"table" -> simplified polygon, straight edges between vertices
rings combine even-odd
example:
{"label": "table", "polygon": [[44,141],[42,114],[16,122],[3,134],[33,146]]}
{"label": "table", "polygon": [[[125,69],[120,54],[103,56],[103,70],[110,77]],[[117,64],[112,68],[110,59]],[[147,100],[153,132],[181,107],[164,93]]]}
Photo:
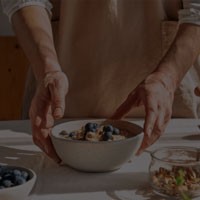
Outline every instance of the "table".
{"label": "table", "polygon": [[[0,163],[16,165],[20,165],[31,168],[37,173],[37,182],[28,200],[163,200],[167,199],[154,194],[151,189],[148,180],[148,167],[151,159],[149,153],[144,152],[141,156],[133,158],[132,160],[123,165],[121,169],[114,172],[104,173],[87,173],[79,172],[65,166],[59,166],[48,158],[33,144],[31,135],[30,120],[21,120],[19,121],[0,121]],[[172,119],[167,127],[164,135],[158,141],[147,150],[151,151],[156,148],[163,146],[174,146],[174,145],[199,147],[200,139],[200,120],[196,119]],[[140,125],[143,125],[143,120],[137,119],[131,119],[136,123]],[[200,199],[199,197],[194,200]]]}

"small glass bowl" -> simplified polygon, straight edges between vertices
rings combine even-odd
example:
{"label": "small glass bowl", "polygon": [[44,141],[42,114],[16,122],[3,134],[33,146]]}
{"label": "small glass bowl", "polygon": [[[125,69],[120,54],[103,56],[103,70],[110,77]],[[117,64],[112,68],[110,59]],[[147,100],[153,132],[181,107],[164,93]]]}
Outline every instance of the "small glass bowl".
{"label": "small glass bowl", "polygon": [[154,192],[162,196],[169,197],[174,197],[178,199],[190,199],[194,197],[200,196],[200,151],[198,148],[178,146],[173,147],[163,147],[156,150],[151,153],[151,162],[149,168],[150,182]]}

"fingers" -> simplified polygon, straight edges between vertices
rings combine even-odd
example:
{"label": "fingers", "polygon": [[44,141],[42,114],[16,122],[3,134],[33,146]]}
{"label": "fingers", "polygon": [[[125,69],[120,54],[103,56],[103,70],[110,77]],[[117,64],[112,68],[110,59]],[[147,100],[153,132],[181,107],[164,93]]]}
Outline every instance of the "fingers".
{"label": "fingers", "polygon": [[58,86],[58,82],[57,84],[56,81],[52,83],[51,84],[50,82],[48,86],[51,94],[52,102],[52,112],[55,119],[59,119],[59,118],[63,117],[65,108],[65,97],[66,93],[64,89],[64,88]]}
{"label": "fingers", "polygon": [[50,136],[49,135],[52,127],[54,123],[54,119],[51,113],[51,107],[49,106],[48,110],[47,108],[47,113],[43,112],[38,112],[34,106],[36,104],[32,104],[32,106],[30,110],[30,117],[31,121],[32,129],[33,140],[36,145],[51,158],[56,162],[58,163],[61,161],[59,157],[57,155],[51,142]]}
{"label": "fingers", "polygon": [[158,109],[153,111],[151,110],[149,110],[147,115],[146,116],[144,128],[144,137],[141,145],[137,153],[135,154],[137,155],[141,154],[144,150],[157,141],[164,132],[165,129],[171,117],[171,110],[168,108],[162,108],[158,107]]}
{"label": "fingers", "polygon": [[146,116],[145,116],[144,133],[148,135],[149,137],[154,127],[155,122],[157,118],[158,112],[157,105],[155,101],[154,102],[153,98],[148,97],[148,98],[145,103],[146,106],[145,107]]}
{"label": "fingers", "polygon": [[129,95],[125,101],[118,107],[116,111],[110,118],[113,119],[120,119],[126,115],[134,106],[138,106],[140,104],[136,94],[134,91],[133,93],[129,94]]}
{"label": "fingers", "polygon": [[54,119],[52,115],[51,107],[49,106],[48,105],[47,111],[43,112],[41,112],[36,115],[36,112],[35,111],[31,111],[30,113],[30,117],[32,120],[34,125],[37,127],[49,128],[53,127],[54,123]]}
{"label": "fingers", "polygon": [[35,144],[51,158],[57,163],[60,163],[61,161],[61,160],[58,156],[55,150],[51,141],[51,139],[49,135],[51,130],[52,129],[42,129],[38,127],[34,126],[32,126],[33,134],[33,140]]}
{"label": "fingers", "polygon": [[54,124],[54,118],[52,114],[52,109],[50,105],[48,109],[48,110],[44,118],[45,122],[45,123],[44,127],[47,128],[52,128]]}
{"label": "fingers", "polygon": [[157,115],[158,113],[157,105],[150,99],[150,100],[146,102],[148,103],[145,108],[146,112],[146,114],[144,126],[144,137],[141,145],[137,153],[137,155],[141,154],[145,148],[146,149],[149,146],[157,139],[158,135],[159,134],[155,132],[155,127],[156,121],[158,117]]}
{"label": "fingers", "polygon": [[63,72],[59,72],[51,72],[46,75],[44,79],[44,84],[46,89],[47,87],[50,93],[50,98],[52,108],[52,112],[53,116],[55,119],[59,119],[63,117],[65,108],[65,97],[68,91],[69,83],[68,85],[68,80],[66,76]]}

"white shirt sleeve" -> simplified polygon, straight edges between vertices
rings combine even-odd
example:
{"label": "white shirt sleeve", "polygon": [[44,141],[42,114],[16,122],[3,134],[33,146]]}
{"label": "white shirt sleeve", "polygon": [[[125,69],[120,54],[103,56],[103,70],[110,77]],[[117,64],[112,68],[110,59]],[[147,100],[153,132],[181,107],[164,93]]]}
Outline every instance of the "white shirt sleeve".
{"label": "white shirt sleeve", "polygon": [[182,23],[190,23],[198,25],[200,25],[200,0],[182,0],[183,4],[183,9],[179,10],[179,21],[180,25]]}
{"label": "white shirt sleeve", "polygon": [[51,17],[52,13],[51,14],[52,4],[48,1],[50,0],[1,0],[2,5],[4,13],[9,17],[9,20],[11,20],[12,15],[17,11],[22,8],[28,6],[39,6],[43,7],[47,10]]}

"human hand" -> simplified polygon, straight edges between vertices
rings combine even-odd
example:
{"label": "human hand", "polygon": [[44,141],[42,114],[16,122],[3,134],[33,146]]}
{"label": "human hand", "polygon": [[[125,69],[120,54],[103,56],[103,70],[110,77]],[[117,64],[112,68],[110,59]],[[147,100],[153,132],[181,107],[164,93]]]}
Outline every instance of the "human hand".
{"label": "human hand", "polygon": [[61,161],[54,149],[49,135],[52,127],[53,127],[55,119],[59,119],[63,117],[65,108],[65,97],[68,91],[68,80],[66,76],[63,72],[59,71],[55,71],[47,73],[43,80],[38,83],[37,87],[36,92],[32,100],[30,109],[29,114],[31,122],[33,138],[34,143],[43,150],[46,154],[57,162]]}
{"label": "human hand", "polygon": [[172,82],[169,77],[162,73],[158,72],[155,72],[150,75],[141,83],[129,94],[127,98],[119,107],[111,118],[114,119],[119,119],[123,117],[134,107],[142,105],[145,107],[145,111],[146,115],[145,114],[144,131],[144,137],[141,145],[137,153],[139,154],[152,144],[159,138],[166,128],[167,124],[171,117],[172,111],[172,107],[174,96],[175,87],[173,86]]}

